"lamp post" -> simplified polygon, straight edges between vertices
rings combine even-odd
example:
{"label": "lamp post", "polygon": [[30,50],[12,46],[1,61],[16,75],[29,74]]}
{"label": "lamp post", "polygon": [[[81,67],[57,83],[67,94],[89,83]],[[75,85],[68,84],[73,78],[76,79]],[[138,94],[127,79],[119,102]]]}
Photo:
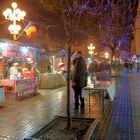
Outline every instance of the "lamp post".
{"label": "lamp post", "polygon": [[94,47],[92,43],[88,46],[89,54],[92,56],[94,54],[95,46]]}
{"label": "lamp post", "polygon": [[17,3],[13,2],[11,5],[13,9],[11,9],[9,8],[4,11],[3,14],[5,17],[5,19],[7,19],[13,22],[13,24],[9,25],[8,30],[9,28],[10,34],[14,34],[13,35],[14,40],[16,40],[16,35],[18,35],[20,30],[21,30],[21,26],[16,24],[17,20],[18,21],[24,20],[24,18],[26,14],[23,10],[22,12],[18,7],[17,9]]}

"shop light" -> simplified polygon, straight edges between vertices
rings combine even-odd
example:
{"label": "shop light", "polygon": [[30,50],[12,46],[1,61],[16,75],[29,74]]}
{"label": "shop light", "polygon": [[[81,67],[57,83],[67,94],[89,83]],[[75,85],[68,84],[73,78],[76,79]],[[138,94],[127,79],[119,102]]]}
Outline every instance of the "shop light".
{"label": "shop light", "polygon": [[90,59],[92,58],[88,58],[88,61],[92,60]]}
{"label": "shop light", "polygon": [[4,48],[2,49],[7,49],[9,46],[10,45],[12,44],[1,42],[0,43],[0,47]]}
{"label": "shop light", "polygon": [[28,48],[26,47],[21,47],[21,51],[25,54],[28,52]]}

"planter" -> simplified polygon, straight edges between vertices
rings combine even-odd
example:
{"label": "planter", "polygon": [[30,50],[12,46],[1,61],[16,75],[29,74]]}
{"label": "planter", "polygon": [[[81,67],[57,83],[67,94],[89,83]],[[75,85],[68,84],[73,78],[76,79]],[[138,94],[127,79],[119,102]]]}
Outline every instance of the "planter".
{"label": "planter", "polygon": [[67,127],[67,117],[64,117],[56,116],[56,118],[51,121],[51,122],[47,124],[42,128],[40,129],[36,132],[29,138],[23,139],[26,140],[90,140],[93,133],[98,123],[98,119],[84,118],[72,118],[72,125],[71,130],[68,130]]}

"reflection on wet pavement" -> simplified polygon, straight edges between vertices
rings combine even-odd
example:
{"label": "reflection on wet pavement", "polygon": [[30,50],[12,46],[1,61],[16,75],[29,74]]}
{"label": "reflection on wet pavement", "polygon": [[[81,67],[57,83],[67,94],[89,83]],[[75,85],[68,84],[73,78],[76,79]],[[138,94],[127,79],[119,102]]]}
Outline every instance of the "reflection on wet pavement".
{"label": "reflection on wet pavement", "polygon": [[[41,127],[52,120],[55,116],[55,115],[66,116],[66,98],[67,100],[66,91],[66,87],[56,89],[52,90],[39,90],[37,96],[32,97],[24,99],[24,100],[17,101],[9,99],[7,99],[5,103],[0,104],[1,108],[0,109],[0,140],[3,139],[16,139],[18,140],[29,137],[31,135]],[[86,107],[84,112],[79,110],[80,111],[75,112],[73,109],[73,93],[71,93],[71,108],[72,116],[79,117],[101,117],[101,110],[99,102],[96,96],[92,96],[91,99],[91,110],[89,115],[88,105],[88,101],[86,104]]]}

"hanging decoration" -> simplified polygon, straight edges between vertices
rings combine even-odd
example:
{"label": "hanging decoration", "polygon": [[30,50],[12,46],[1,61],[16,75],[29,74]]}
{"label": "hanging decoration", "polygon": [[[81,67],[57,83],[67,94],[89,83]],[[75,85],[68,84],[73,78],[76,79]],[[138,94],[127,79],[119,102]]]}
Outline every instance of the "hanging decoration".
{"label": "hanging decoration", "polygon": [[5,61],[6,65],[9,65],[14,62],[28,62],[28,58],[35,60],[36,60],[36,53],[37,49],[29,46],[18,46],[20,45],[4,42],[0,42],[0,60],[1,60]]}
{"label": "hanging decoration", "polygon": [[19,45],[4,42],[0,42],[0,56],[4,56],[8,58],[14,57],[18,58],[22,58],[26,57],[26,58],[30,57],[28,58],[33,58],[37,56],[35,56],[36,54],[36,50],[38,49],[28,46],[17,46]]}
{"label": "hanging decoration", "polygon": [[24,31],[25,31],[28,38],[31,38],[37,34],[37,30],[34,22],[29,22],[25,28]]}

